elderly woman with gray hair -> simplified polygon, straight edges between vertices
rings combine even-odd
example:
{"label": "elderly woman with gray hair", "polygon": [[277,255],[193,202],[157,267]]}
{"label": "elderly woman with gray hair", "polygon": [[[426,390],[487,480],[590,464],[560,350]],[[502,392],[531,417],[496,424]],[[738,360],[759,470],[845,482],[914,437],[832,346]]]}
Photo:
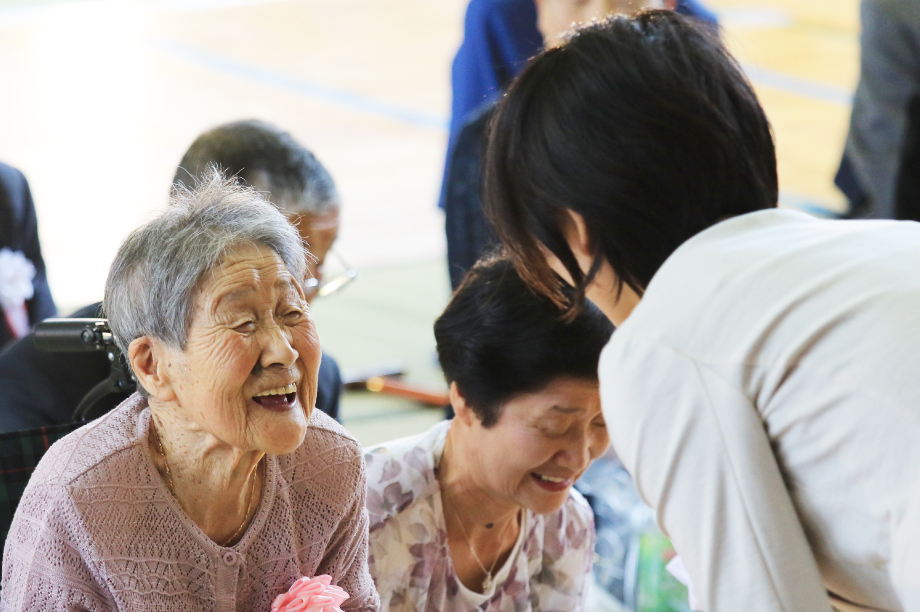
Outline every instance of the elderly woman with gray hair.
{"label": "elderly woman with gray hair", "polygon": [[376,610],[380,603],[368,571],[365,472],[359,444],[334,421],[314,409],[320,346],[304,295],[306,253],[296,229],[256,192],[227,181],[215,172],[193,190],[181,189],[164,212],[132,233],[121,246],[108,276],[104,305],[117,341],[127,357],[142,390],[107,415],[55,443],[34,473],[14,519],[3,557],[2,610],[269,610],[273,600],[301,577],[326,574],[351,596],[341,607],[346,611]]}

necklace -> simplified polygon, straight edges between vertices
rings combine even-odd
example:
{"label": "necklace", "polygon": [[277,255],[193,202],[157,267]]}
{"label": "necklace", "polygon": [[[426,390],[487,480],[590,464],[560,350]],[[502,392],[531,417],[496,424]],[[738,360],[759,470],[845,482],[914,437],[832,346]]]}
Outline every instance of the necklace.
{"label": "necklace", "polygon": [[[231,537],[220,544],[224,548],[239,535],[245,526],[251,510],[255,483],[255,475],[258,470],[258,462],[250,474],[250,486],[246,511],[241,524]],[[151,424],[156,439],[157,447],[164,463],[166,479],[171,493],[176,498],[176,494],[170,469],[164,448],[157,428],[151,416]]]}
{"label": "necklace", "polygon": [[[490,591],[494,585],[493,572],[498,561],[501,555],[497,555],[490,568],[487,569],[477,554],[470,538],[467,533],[462,521],[458,513],[452,509],[452,511],[460,527],[462,534],[475,561],[485,575],[482,584],[482,592],[486,593]],[[506,523],[499,536],[499,543],[501,544],[509,526],[516,521],[517,516],[515,519]]]}

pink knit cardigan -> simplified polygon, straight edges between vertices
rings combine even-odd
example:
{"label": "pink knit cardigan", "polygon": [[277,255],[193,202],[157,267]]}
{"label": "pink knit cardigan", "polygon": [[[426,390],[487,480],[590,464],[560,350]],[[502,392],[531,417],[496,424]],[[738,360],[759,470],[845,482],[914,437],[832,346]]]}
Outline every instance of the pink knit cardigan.
{"label": "pink knit cardigan", "polygon": [[150,412],[145,399],[135,394],[111,413],[65,437],[50,448],[33,475],[17,511],[4,549],[1,611],[220,611],[269,611],[272,600],[302,576],[328,574],[352,596],[341,607],[346,611],[376,611],[380,603],[367,567],[368,516],[365,506],[365,469],[359,444],[337,422],[314,410],[304,442],[295,452],[281,456],[268,456],[260,506],[239,544],[225,548],[212,541],[191,521],[172,496],[153,465],[147,443]]}

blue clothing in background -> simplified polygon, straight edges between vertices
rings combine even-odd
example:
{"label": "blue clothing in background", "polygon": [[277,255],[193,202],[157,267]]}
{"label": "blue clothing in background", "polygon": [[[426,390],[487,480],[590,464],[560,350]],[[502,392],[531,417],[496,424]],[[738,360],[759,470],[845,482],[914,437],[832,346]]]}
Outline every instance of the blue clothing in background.
{"label": "blue clothing in background", "polygon": [[694,18],[707,23],[713,26],[717,26],[718,22],[717,15],[712,11],[706,8],[703,4],[696,0],[678,0],[676,5],[675,12],[679,13],[686,16]]}
{"label": "blue clothing in background", "polygon": [[520,71],[529,59],[541,49],[543,43],[541,35],[537,28],[537,16],[533,0],[471,0],[466,13],[464,28],[464,39],[455,57],[452,68],[452,87],[453,93],[451,127],[451,133],[455,134],[463,124],[469,112],[487,100],[500,94]]}
{"label": "blue clothing in background", "polygon": [[[472,0],[468,7],[465,24],[465,37],[453,63],[453,114],[451,118],[449,143],[439,204],[445,211],[448,265],[452,289],[456,289],[467,272],[480,257],[497,246],[498,242],[487,221],[481,205],[482,164],[489,123],[496,100],[528,61],[542,46],[542,38],[536,26],[537,15],[533,0]],[[715,31],[718,26],[715,15],[696,0],[678,1],[677,12],[697,19]]]}
{"label": "blue clothing in background", "polygon": [[[478,116],[488,101],[494,101],[524,67],[529,59],[541,50],[543,43],[542,36],[538,29],[536,8],[533,0],[471,0],[467,9],[464,24],[464,39],[454,59],[452,67],[452,103],[445,171],[439,203],[441,208],[445,206],[447,174],[458,134],[470,120],[474,110]],[[696,0],[677,0],[677,12],[716,26],[718,17]]]}
{"label": "blue clothing in background", "polygon": [[[452,68],[452,104],[445,175],[457,135],[466,123],[471,112],[488,100],[497,98],[533,55],[541,49],[543,42],[537,27],[536,9],[533,0],[471,0],[466,12],[464,27],[464,39],[455,57]],[[445,194],[443,188],[439,206],[444,207]]]}

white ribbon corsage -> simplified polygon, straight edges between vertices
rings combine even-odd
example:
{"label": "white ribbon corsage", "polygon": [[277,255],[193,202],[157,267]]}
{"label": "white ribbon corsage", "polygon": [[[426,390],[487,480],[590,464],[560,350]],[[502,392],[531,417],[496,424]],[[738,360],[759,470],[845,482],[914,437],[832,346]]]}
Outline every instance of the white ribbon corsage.
{"label": "white ribbon corsage", "polygon": [[32,298],[34,294],[33,280],[36,275],[36,269],[32,262],[24,256],[22,252],[15,251],[3,247],[0,251],[0,306],[3,310],[6,320],[14,334],[18,337],[26,335],[29,330],[29,322],[26,301]]}

